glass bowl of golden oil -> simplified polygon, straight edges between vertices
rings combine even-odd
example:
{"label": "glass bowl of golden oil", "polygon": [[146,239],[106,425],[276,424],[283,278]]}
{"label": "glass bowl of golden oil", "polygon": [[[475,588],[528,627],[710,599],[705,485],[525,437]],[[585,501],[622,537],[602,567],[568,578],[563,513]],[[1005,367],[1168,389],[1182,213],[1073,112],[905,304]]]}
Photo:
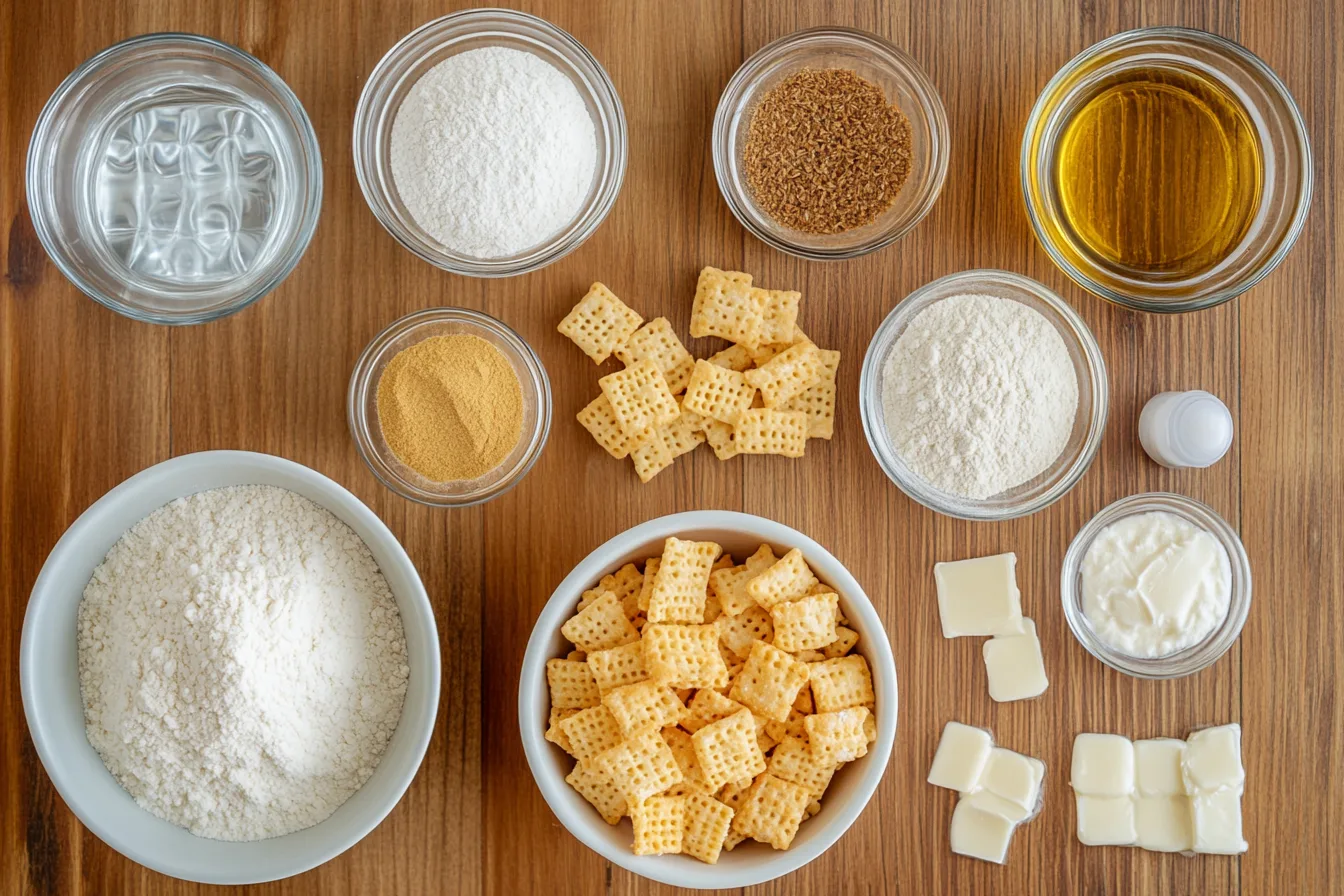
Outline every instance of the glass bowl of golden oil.
{"label": "glass bowl of golden oil", "polygon": [[1073,58],[1048,84],[1034,106],[1023,137],[1021,175],[1026,207],[1037,237],[1056,264],[1081,286],[1115,303],[1151,312],[1183,312],[1215,306],[1253,287],[1286,256],[1305,223],[1312,189],[1311,157],[1303,118],[1284,84],[1267,65],[1243,47],[1203,31],[1164,27],[1128,31],[1104,40]]}

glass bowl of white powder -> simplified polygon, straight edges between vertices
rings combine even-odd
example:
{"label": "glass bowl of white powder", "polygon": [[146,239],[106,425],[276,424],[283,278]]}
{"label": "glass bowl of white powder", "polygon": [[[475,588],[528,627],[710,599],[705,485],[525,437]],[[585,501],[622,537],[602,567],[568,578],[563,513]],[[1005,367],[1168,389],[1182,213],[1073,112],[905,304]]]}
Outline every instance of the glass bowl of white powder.
{"label": "glass bowl of white powder", "polygon": [[571,35],[536,16],[504,9],[476,9],[443,16],[411,32],[386,53],[366,81],[354,120],[354,162],[360,186],[374,215],[399,242],[429,263],[459,274],[481,277],[513,276],[542,268],[574,250],[595,232],[616,201],[626,169],[627,133],[622,105],[612,82],[598,61]]}
{"label": "glass bowl of white powder", "polygon": [[934,511],[965,520],[1003,520],[1029,515],[1057,501],[1077,483],[1093,461],[1101,441],[1108,413],[1108,380],[1099,346],[1083,319],[1055,293],[1034,280],[1002,270],[973,270],[945,276],[918,289],[898,304],[876,331],[865,356],[860,385],[860,407],[865,433],[874,456],[888,477],[911,498]]}
{"label": "glass bowl of white powder", "polygon": [[1064,558],[1061,573],[1061,597],[1066,618],[1073,635],[1087,651],[1109,667],[1139,678],[1166,679],[1184,677],[1206,668],[1221,658],[1238,638],[1248,617],[1252,588],[1249,559],[1237,532],[1213,509],[1194,499],[1171,493],[1143,493],[1116,501],[1095,515],[1076,535]]}

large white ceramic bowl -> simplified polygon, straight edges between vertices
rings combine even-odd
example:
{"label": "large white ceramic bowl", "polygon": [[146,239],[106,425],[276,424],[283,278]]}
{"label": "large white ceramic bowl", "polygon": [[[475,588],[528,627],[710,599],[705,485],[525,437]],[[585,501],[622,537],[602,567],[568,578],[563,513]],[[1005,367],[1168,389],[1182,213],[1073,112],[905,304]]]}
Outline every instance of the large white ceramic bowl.
{"label": "large white ceramic bowl", "polygon": [[[38,756],[66,804],[94,834],[123,855],[152,869],[177,878],[217,884],[240,884],[275,880],[306,871],[340,854],[373,830],[398,802],[420,765],[434,725],[440,686],[440,660],[437,634],[430,602],[412,562],[391,532],[363,503],[336,482],[300,464],[269,455],[234,451],[212,451],[181,456],[150,467],[115,487],[84,512],[65,532],[48,557],[33,588],[25,616],[20,653],[21,690],[27,722]],[[310,828],[266,841],[228,842],[201,838],[142,809],[112,776],[86,738],[77,662],[77,608],[92,572],[124,532],[155,509],[175,499],[212,488],[255,484],[283,487],[311,499],[347,524],[369,547],[397,601],[406,634],[410,677],[401,720],[374,775],[328,819]]]}
{"label": "large white ceramic bowl", "polygon": [[[833,845],[857,818],[874,793],[886,769],[895,738],[897,715],[897,680],[892,653],[881,619],[853,576],[820,544],[790,527],[757,516],[727,511],[694,511],[656,518],[614,537],[588,555],[560,584],[542,611],[529,640],[522,667],[519,690],[519,723],[526,756],[537,785],[557,818],[580,841],[610,861],[638,875],[666,884],[699,889],[744,887],[765,882],[799,869]],[[876,700],[877,737],[866,756],[839,769],[822,801],[822,812],[802,825],[789,851],[777,851],[766,845],[747,840],[731,852],[723,852],[717,865],[707,865],[687,856],[636,856],[631,851],[633,836],[628,819],[610,827],[585,800],[563,780],[573,765],[572,757],[544,739],[550,702],[544,664],[571,649],[560,634],[560,627],[573,613],[583,591],[622,565],[660,553],[667,536],[714,541],[741,560],[765,542],[779,554],[797,547],[820,579],[836,589],[850,626],[861,635],[856,652],[865,656],[871,668]]]}

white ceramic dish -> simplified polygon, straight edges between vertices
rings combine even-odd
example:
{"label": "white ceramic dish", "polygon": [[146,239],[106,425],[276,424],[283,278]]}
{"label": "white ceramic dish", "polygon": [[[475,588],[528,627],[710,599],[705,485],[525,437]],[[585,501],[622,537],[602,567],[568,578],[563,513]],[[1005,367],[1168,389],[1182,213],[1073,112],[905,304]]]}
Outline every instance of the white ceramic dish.
{"label": "white ceramic dish", "polygon": [[[887,767],[897,728],[897,689],[895,665],[881,619],[853,576],[821,545],[790,527],[756,516],[728,511],[695,511],[661,517],[628,530],[594,550],[561,583],[543,609],[528,642],[520,677],[519,722],[525,753],[533,775],[548,805],[563,825],[584,844],[612,862],[636,874],[665,884],[698,889],[744,887],[769,881],[803,867],[834,844],[859,815],[875,791]],[[835,587],[851,626],[861,635],[856,652],[865,655],[871,667],[876,700],[877,738],[864,758],[844,766],[835,776],[818,815],[803,824],[790,849],[782,852],[751,840],[722,855],[717,865],[704,864],[687,856],[635,856],[631,851],[633,836],[628,819],[610,827],[564,779],[574,762],[566,752],[544,740],[549,700],[544,663],[568,651],[559,627],[573,612],[583,590],[623,564],[659,553],[667,536],[716,541],[737,558],[744,558],[764,542],[780,553],[797,547],[821,580]]]}
{"label": "white ceramic dish", "polygon": [[[347,850],[376,827],[400,799],[419,767],[434,726],[440,686],[439,645],[431,605],[414,566],[392,533],[363,503],[336,482],[302,465],[270,455],[235,451],[211,451],[177,457],[144,470],[106,493],[75,521],[52,549],[33,587],[24,622],[20,655],[21,689],[26,718],[38,756],[66,804],[95,835],[122,854],[154,870],[180,879],[217,884],[243,884],[281,879],[311,869]],[[94,568],[126,530],[164,503],[207,489],[246,484],[274,485],[297,492],[331,511],[367,543],[396,598],[405,629],[411,673],[401,721],[377,769],[360,790],[326,820],[310,828],[273,839],[248,842],[227,842],[200,838],[140,808],[112,776],[86,738],[78,674],[76,631],[77,607]]]}

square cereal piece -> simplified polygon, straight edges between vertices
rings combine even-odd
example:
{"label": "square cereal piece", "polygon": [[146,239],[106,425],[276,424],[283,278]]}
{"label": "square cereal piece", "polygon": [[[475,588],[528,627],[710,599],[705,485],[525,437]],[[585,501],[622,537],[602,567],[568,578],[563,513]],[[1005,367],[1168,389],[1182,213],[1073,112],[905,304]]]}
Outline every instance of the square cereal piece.
{"label": "square cereal piece", "polygon": [[613,414],[622,432],[631,437],[636,437],[650,429],[656,430],[676,419],[681,412],[663,374],[652,361],[646,360],[598,379],[599,385],[610,403]]}
{"label": "square cereal piece", "polygon": [[761,545],[756,552],[741,565],[713,571],[711,575],[710,586],[712,592],[719,598],[721,607],[725,614],[736,615],[755,605],[755,601],[746,591],[747,583],[775,563],[777,559],[769,545]]}
{"label": "square cereal piece", "polygon": [[682,772],[683,778],[681,783],[673,787],[669,793],[687,793],[697,791],[708,793],[712,792],[706,784],[698,764],[690,734],[678,727],[667,727],[662,730],[662,737],[667,744]]}
{"label": "square cereal piece", "polygon": [[709,579],[713,564],[721,552],[720,546],[713,542],[695,542],[669,537],[666,541],[650,595],[647,615],[650,623],[698,624],[702,622]]}
{"label": "square cereal piece", "polygon": [[727,272],[707,266],[699,274],[691,315],[690,332],[693,337],[718,336],[751,349],[757,345],[763,318],[762,300],[751,293],[751,275],[740,272]]}
{"label": "square cereal piece", "polygon": [[735,344],[710,356],[707,360],[710,364],[739,372],[745,372],[754,366],[751,352],[743,346]]}
{"label": "square cereal piece", "polygon": [[725,784],[716,794],[716,798],[736,812],[741,806],[754,782],[753,777]]}
{"label": "square cereal piece", "polygon": [[731,852],[735,847],[748,838],[744,835],[730,828],[729,832],[723,844],[723,850]]}
{"label": "square cereal piece", "polygon": [[587,759],[616,745],[623,740],[623,732],[609,710],[604,705],[581,710],[558,724],[573,748],[568,751],[579,760]]}
{"label": "square cereal piece", "polygon": [[779,851],[789,848],[810,802],[810,790],[767,773],[760,776],[752,786],[732,821],[732,829],[760,842],[767,843]]}
{"label": "square cereal piece", "polygon": [[1010,635],[1020,633],[1021,608],[1020,595],[1015,579],[1016,555],[1010,553],[935,564],[934,571],[941,625],[944,637]]}
{"label": "square cereal piece", "polygon": [[633,335],[642,322],[642,317],[627,306],[602,283],[594,282],[588,291],[559,324],[557,329],[571,340],[587,355],[598,364],[604,363],[614,350]]}
{"label": "square cereal piece", "polygon": [[621,789],[610,776],[599,768],[592,759],[579,761],[564,780],[592,805],[609,825],[617,825],[622,817],[628,813],[628,803]]}
{"label": "square cereal piece", "polygon": [[803,721],[811,751],[820,761],[838,764],[858,759],[867,754],[868,746],[864,723],[870,713],[867,707],[862,706],[831,712],[822,712],[807,716]]}
{"label": "square cereal piece", "polygon": [[682,782],[682,773],[668,745],[663,739],[659,728],[651,726],[590,760],[613,781],[631,807]]}
{"label": "square cereal piece", "polygon": [[757,641],[772,642],[774,636],[773,623],[769,612],[754,603],[751,607],[735,616],[722,616],[717,622],[721,643],[739,658],[745,660],[751,652],[753,643]]}
{"label": "square cereal piece", "polygon": [[712,792],[730,782],[756,776],[766,770],[766,760],[758,745],[755,719],[750,711],[745,709],[701,728],[691,737],[698,764],[707,786]]}
{"label": "square cereal piece", "polygon": [[776,746],[768,762],[768,771],[771,775],[807,788],[811,800],[820,800],[839,766],[828,757],[813,752],[806,739],[794,736],[786,736]]}
{"label": "square cereal piece", "polygon": [[682,408],[678,418],[659,430],[659,435],[673,459],[689,453],[705,441],[706,437],[704,431],[705,419],[700,415]]}
{"label": "square cereal piece", "polygon": [[633,851],[635,855],[669,855],[681,853],[684,827],[685,801],[684,796],[652,796],[639,803],[631,805],[630,812],[634,834]]}
{"label": "square cereal piece", "polygon": [[818,649],[834,641],[836,637],[836,609],[838,605],[838,596],[832,593],[813,595],[806,595],[795,600],[778,603],[770,610],[775,633],[773,644],[782,650],[793,652]]}
{"label": "square cereal piece", "polygon": [[657,431],[651,428],[633,437],[629,436],[622,430],[609,401],[605,395],[599,395],[576,415],[576,419],[584,426],[603,449],[616,459],[624,459],[634,449],[652,440],[657,435]]}
{"label": "square cereal piece", "polygon": [[601,695],[586,661],[552,659],[547,661],[546,668],[552,708],[559,709],[583,709],[598,705],[601,701]]}
{"label": "square cereal piece", "polygon": [[762,310],[762,322],[759,334],[759,342],[770,343],[788,342],[792,339],[795,330],[801,296],[800,292],[787,290],[769,290],[752,287],[751,292],[760,302]]}
{"label": "square cereal piece", "polygon": [[614,349],[614,353],[628,368],[645,360],[652,360],[663,373],[673,394],[683,391],[688,381],[695,361],[677,336],[666,317],[659,317],[647,323],[632,334],[626,342]]}
{"label": "square cereal piece", "polygon": [[801,411],[809,417],[808,438],[831,439],[833,435],[836,399],[836,374],[840,358],[840,351],[819,350],[824,372],[819,381],[783,403],[779,409],[791,411]]}
{"label": "square cereal piece", "polygon": [[734,559],[730,553],[725,552],[715,561],[711,568],[711,572],[726,568],[731,568],[736,565]]}
{"label": "square cereal piece", "polygon": [[716,864],[725,840],[729,834],[733,810],[707,793],[692,791],[685,795],[685,823],[681,852],[709,864]]}
{"label": "square cereal piece", "polygon": [[812,698],[810,684],[806,684],[801,688],[798,695],[793,704],[793,710],[801,713],[805,715],[811,714],[815,712],[815,706]]}
{"label": "square cereal piece", "polygon": [[704,425],[704,432],[709,443],[717,458],[721,461],[725,461],[737,456],[735,427],[717,420],[707,419]]}
{"label": "square cereal piece", "polygon": [[646,680],[649,676],[644,660],[643,642],[637,640],[623,645],[605,650],[595,651],[588,655],[587,662],[593,678],[601,693]]}
{"label": "square cereal piece", "polygon": [[795,548],[760,574],[749,581],[746,587],[748,593],[759,605],[768,610],[781,602],[796,599],[805,595],[818,581],[806,563],[800,551]]}
{"label": "square cereal piece", "polygon": [[646,560],[644,570],[644,580],[642,584],[640,593],[637,599],[637,609],[643,613],[647,614],[649,603],[656,577],[661,561],[661,557],[653,557]]}
{"label": "square cereal piece", "polygon": [[613,592],[623,602],[633,594],[637,594],[642,585],[643,575],[633,563],[626,563],[614,573],[603,576],[598,585],[599,589]]}
{"label": "square cereal piece", "polygon": [[682,727],[693,734],[709,724],[732,716],[746,708],[741,704],[713,689],[706,688],[698,691],[687,705],[687,715],[682,721]]}
{"label": "square cereal piece", "polygon": [[659,435],[650,441],[632,450],[630,456],[637,474],[642,483],[647,483],[660,472],[672,465],[674,458],[666,442]]}
{"label": "square cereal piece", "polygon": [[818,712],[830,712],[862,705],[869,705],[875,702],[870,670],[866,660],[862,655],[850,655],[811,664],[809,670],[813,696]]}
{"label": "square cereal piece", "polygon": [[650,679],[636,683],[615,688],[602,695],[601,702],[609,709],[626,737],[648,727],[660,728],[677,725],[685,714],[685,706],[672,689]]}
{"label": "square cereal piece", "polygon": [[560,633],[582,651],[593,652],[619,646],[638,640],[639,634],[626,616],[621,602],[614,593],[607,591],[562,625]]}
{"label": "square cereal piece", "polygon": [[727,667],[718,650],[718,627],[713,624],[688,625],[680,624],[650,624],[643,631],[644,658],[651,678],[660,683],[676,688],[720,688],[727,679]]}
{"label": "square cereal piece", "polygon": [[712,364],[704,360],[698,360],[695,364],[682,404],[684,408],[706,417],[728,424],[735,424],[744,412],[750,409],[756,390],[746,379],[746,374]]}
{"label": "square cereal piece", "polygon": [[560,723],[582,710],[574,709],[560,709],[552,708],[549,712],[548,728],[544,734],[544,739],[559,746],[573,757],[574,753],[573,745],[569,742],[568,738],[560,727]]}
{"label": "square cereal piece", "polygon": [[819,350],[813,344],[804,342],[792,346],[776,355],[762,366],[743,373],[748,383],[760,390],[766,407],[775,408],[822,380],[822,362]]}
{"label": "square cereal piece", "polygon": [[735,424],[735,445],[738,452],[746,454],[768,454],[794,458],[804,457],[806,447],[808,424],[806,415],[799,411],[786,411],[767,408],[752,408],[742,413]]}
{"label": "square cereal piece", "polygon": [[782,722],[788,719],[792,705],[803,685],[808,682],[809,669],[807,664],[799,661],[780,649],[760,641],[755,641],[743,669],[734,684],[729,696],[748,707],[756,714],[766,719]]}
{"label": "square cereal piece", "polygon": [[854,630],[842,625],[836,625],[836,638],[830,643],[823,646],[822,653],[829,659],[834,659],[848,654],[859,641],[859,634]]}

